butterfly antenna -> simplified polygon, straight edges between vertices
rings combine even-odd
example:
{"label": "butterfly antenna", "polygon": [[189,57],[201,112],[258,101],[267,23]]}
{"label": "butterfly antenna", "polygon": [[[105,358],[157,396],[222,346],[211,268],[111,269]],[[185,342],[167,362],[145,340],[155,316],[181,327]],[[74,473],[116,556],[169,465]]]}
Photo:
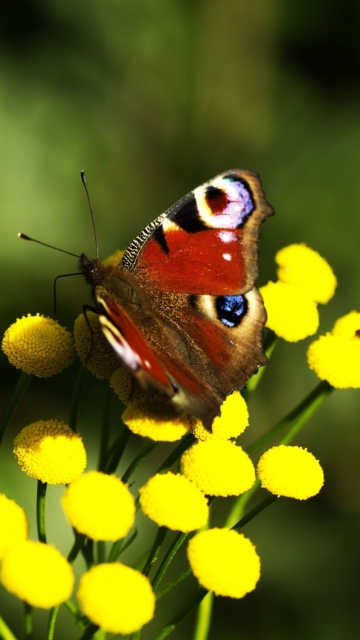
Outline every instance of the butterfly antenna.
{"label": "butterfly antenna", "polygon": [[33,242],[34,242],[41,245],[58,251],[69,255],[77,258],[81,257],[78,255],[65,250],[54,246],[43,242],[36,239],[32,238],[27,235],[22,233],[17,234],[19,238]]}
{"label": "butterfly antenna", "polygon": [[98,258],[99,254],[98,247],[98,243],[96,227],[94,217],[93,210],[87,186],[86,176],[84,170],[82,170],[81,173],[81,178],[86,194],[90,211],[92,223],[93,227],[95,244],[96,254],[96,258]]}

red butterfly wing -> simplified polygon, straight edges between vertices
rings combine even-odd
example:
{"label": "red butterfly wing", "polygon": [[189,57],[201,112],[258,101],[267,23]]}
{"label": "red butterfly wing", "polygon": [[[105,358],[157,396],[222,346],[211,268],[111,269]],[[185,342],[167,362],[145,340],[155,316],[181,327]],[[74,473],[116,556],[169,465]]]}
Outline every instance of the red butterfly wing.
{"label": "red butterfly wing", "polygon": [[195,294],[228,295],[240,293],[250,290],[258,274],[257,265],[257,246],[260,222],[273,212],[266,201],[256,174],[242,170],[235,170],[220,175],[191,192],[153,222],[141,233],[125,252],[121,265],[147,286],[156,286],[163,291]]}

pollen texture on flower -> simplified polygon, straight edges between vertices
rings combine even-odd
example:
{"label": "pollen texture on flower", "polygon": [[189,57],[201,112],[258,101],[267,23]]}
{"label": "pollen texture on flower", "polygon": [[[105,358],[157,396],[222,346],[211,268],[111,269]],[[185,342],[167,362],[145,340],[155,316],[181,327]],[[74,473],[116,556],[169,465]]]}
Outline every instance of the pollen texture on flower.
{"label": "pollen texture on flower", "polygon": [[255,481],[255,470],[252,462],[248,455],[240,447],[229,441],[221,440],[198,441],[184,453],[181,460],[181,468],[184,475],[194,482],[197,487],[207,495],[222,496],[239,495],[251,488]]}
{"label": "pollen texture on flower", "polygon": [[74,576],[71,566],[55,547],[44,543],[28,540],[11,548],[5,555],[2,561],[0,576],[2,583],[7,590],[33,606],[46,609],[56,606],[67,600],[71,595],[74,582]]}
{"label": "pollen texture on flower", "polygon": [[16,437],[14,441],[14,454],[23,471],[29,476],[50,484],[68,484],[77,478],[83,471],[86,466],[86,452],[80,435],[75,433],[65,424],[57,420],[40,420],[24,428]]}
{"label": "pollen texture on flower", "polygon": [[307,499],[317,494],[323,485],[324,479],[323,471],[321,465],[313,455],[305,449],[297,446],[280,445],[273,447],[264,453],[261,457],[258,464],[257,471],[261,482],[261,486],[277,496],[281,496],[295,498],[301,500]]}
{"label": "pollen texture on flower", "polygon": [[119,478],[95,471],[91,471],[83,475],[68,486],[61,500],[64,511],[71,525],[79,532],[95,540],[102,540],[115,541],[126,536],[134,522],[135,514],[135,501],[127,486]]}
{"label": "pollen texture on flower", "polygon": [[212,431],[210,432],[204,427],[200,420],[196,420],[194,425],[192,431],[198,440],[205,440],[216,439],[225,440],[238,437],[245,429],[249,423],[249,416],[246,403],[239,391],[235,391],[229,395],[221,405],[220,416],[216,416],[212,425]]}
{"label": "pollen texture on flower", "polygon": [[172,442],[181,439],[190,429],[192,423],[190,417],[186,415],[178,415],[171,407],[160,401],[149,399],[144,399],[131,402],[126,408],[122,416],[123,421],[133,433],[157,441],[163,441]]}
{"label": "pollen texture on flower", "polygon": [[5,494],[0,494],[0,560],[10,548],[26,540],[28,535],[29,527],[28,521],[24,511],[14,500],[10,499]]}
{"label": "pollen texture on flower", "polygon": [[190,480],[179,474],[174,474],[169,472],[165,474],[157,474],[151,478],[140,490],[140,504],[143,511],[148,517],[159,525],[168,527],[169,529],[187,532],[197,529],[205,525],[209,516],[207,501],[204,495]]}
{"label": "pollen texture on flower", "polygon": [[314,334],[317,330],[319,323],[319,316],[316,303],[305,293],[296,286],[279,281],[275,283],[271,282],[260,288],[260,292],[263,298],[265,307],[267,314],[267,321],[266,326],[273,330],[276,335],[290,342],[296,342]]}
{"label": "pollen texture on flower", "polygon": [[113,253],[102,261],[105,266],[118,266],[120,263],[124,254],[124,250],[118,249]]}
{"label": "pollen texture on flower", "polygon": [[260,559],[252,542],[242,534],[230,529],[213,528],[198,533],[190,540],[187,550],[188,559],[193,573],[202,586],[218,595],[236,598],[241,598],[254,589],[260,577]]}
{"label": "pollen texture on flower", "polygon": [[2,343],[2,350],[8,358],[10,363],[27,374],[32,374],[38,377],[50,377],[59,373],[73,362],[74,356],[73,340],[71,334],[55,320],[38,315],[20,318],[6,330]]}
{"label": "pollen texture on flower", "polygon": [[332,335],[341,336],[345,338],[352,338],[359,337],[360,331],[360,313],[354,310],[349,313],[341,317],[336,321],[334,326],[331,332]]}
{"label": "pollen texture on flower", "polygon": [[327,262],[320,254],[302,243],[300,244],[293,244],[285,247],[276,253],[275,261],[279,265],[278,274],[278,278],[283,282],[296,286],[304,291],[313,301],[325,304],[333,297],[337,284],[337,280],[330,266]]}
{"label": "pollen texture on flower", "polygon": [[74,324],[74,331],[75,347],[78,355],[83,365],[96,377],[102,379],[110,379],[115,370],[119,367],[120,362],[114,351],[105,337],[103,333],[96,313],[89,311],[86,313],[87,321],[84,314],[79,315]]}
{"label": "pollen texture on flower", "polygon": [[309,366],[321,380],[325,380],[331,385],[336,388],[360,388],[360,338],[356,335],[350,338],[340,334],[334,335],[330,332],[325,335],[320,337],[310,345],[307,351],[307,360]]}
{"label": "pollen texture on flower", "polygon": [[127,635],[136,631],[153,618],[155,606],[155,597],[148,578],[137,571],[118,562],[97,565],[81,576],[77,596],[81,608],[91,621],[110,633]]}

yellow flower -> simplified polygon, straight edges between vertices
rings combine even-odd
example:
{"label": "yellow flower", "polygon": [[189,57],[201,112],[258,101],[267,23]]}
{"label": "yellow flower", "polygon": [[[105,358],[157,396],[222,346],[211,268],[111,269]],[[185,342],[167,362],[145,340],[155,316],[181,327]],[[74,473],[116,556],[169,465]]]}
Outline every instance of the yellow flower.
{"label": "yellow flower", "polygon": [[127,405],[129,401],[132,394],[133,386],[134,382],[134,378],[130,372],[123,366],[117,366],[119,367],[115,370],[110,379],[110,385],[115,392],[119,397],[122,402]]}
{"label": "yellow flower", "polygon": [[9,549],[21,542],[25,541],[28,535],[29,525],[24,511],[15,501],[8,498],[5,494],[0,494],[0,561]]}
{"label": "yellow flower", "polygon": [[262,455],[258,463],[257,472],[261,482],[261,486],[277,496],[282,496],[294,498],[301,500],[307,499],[317,494],[323,485],[324,479],[323,471],[320,464],[312,454],[305,449],[297,446],[291,446],[282,445],[273,447]]}
{"label": "yellow flower", "polygon": [[121,261],[124,254],[124,250],[122,250],[118,249],[112,254],[102,261],[105,266],[118,266]]}
{"label": "yellow flower", "polygon": [[251,488],[255,481],[255,471],[252,461],[242,448],[229,441],[221,440],[209,440],[207,441],[200,441],[188,449],[183,455],[181,461],[181,469],[185,476],[194,482],[199,489],[208,495],[220,496],[239,495]]}
{"label": "yellow flower", "polygon": [[119,367],[120,361],[112,348],[103,333],[96,313],[87,310],[86,314],[89,325],[86,320],[84,314],[79,315],[74,324],[74,331],[75,347],[78,355],[83,365],[96,377],[102,379],[110,379],[115,370]]}
{"label": "yellow flower", "polygon": [[75,433],[65,424],[57,420],[40,420],[24,428],[16,437],[14,441],[14,454],[23,471],[29,476],[50,484],[68,484],[77,478],[83,471],[86,465],[86,452],[80,435]]}
{"label": "yellow flower", "polygon": [[142,399],[130,403],[126,408],[122,416],[123,421],[133,433],[157,441],[163,441],[172,442],[181,439],[190,429],[192,422],[190,417],[185,415],[177,415],[173,408],[162,401],[155,399]]}
{"label": "yellow flower", "polygon": [[320,379],[328,381],[330,385],[336,388],[360,388],[360,314],[354,311],[337,320],[332,332],[320,337],[309,346],[307,353],[308,366],[313,370]]}
{"label": "yellow flower", "polygon": [[36,316],[29,316],[20,318],[6,330],[2,343],[2,348],[10,363],[27,374],[33,374],[38,377],[50,377],[59,373],[73,362],[74,356],[73,340],[71,334],[54,320],[37,314]]}
{"label": "yellow flower", "polygon": [[260,288],[260,292],[263,298],[266,311],[268,316],[266,325],[276,333],[276,335],[290,342],[296,342],[314,334],[317,330],[319,323],[319,316],[316,303],[312,301],[309,296],[296,286],[279,281],[275,283],[271,282]]}
{"label": "yellow flower", "polygon": [[228,396],[222,404],[220,416],[216,416],[213,422],[211,433],[204,427],[200,420],[196,420],[195,424],[191,429],[198,440],[204,440],[217,439],[225,440],[238,437],[245,429],[249,423],[249,416],[246,403],[239,391],[235,391]]}
{"label": "yellow flower", "polygon": [[126,536],[134,522],[135,516],[135,501],[127,486],[118,478],[95,471],[91,471],[83,475],[68,486],[61,500],[64,511],[71,525],[79,532],[86,535],[95,540],[102,540],[115,541]]}
{"label": "yellow flower", "polygon": [[127,635],[136,631],[153,618],[155,606],[155,597],[148,578],[137,571],[118,562],[113,563],[105,563],[94,567],[81,576],[77,596],[81,608],[84,613],[91,621],[110,633]]}
{"label": "yellow flower", "polygon": [[71,595],[74,582],[74,576],[71,566],[55,547],[51,545],[27,540],[11,548],[5,555],[2,561],[0,577],[3,584],[7,590],[34,607],[48,609],[58,605],[67,600]]}
{"label": "yellow flower", "polygon": [[234,530],[214,528],[197,533],[189,542],[187,550],[188,559],[192,570],[201,585],[210,591],[214,591],[216,595],[226,596],[234,598],[241,598],[254,589],[260,577],[260,559],[252,542],[242,534],[238,533]]}
{"label": "yellow flower", "polygon": [[154,521],[160,526],[165,526],[173,530],[188,532],[199,528],[205,525],[208,519],[208,507],[206,498],[203,494],[190,480],[179,474],[174,474],[169,472],[165,474],[157,474],[148,480],[148,482],[139,490],[140,496],[140,504],[143,511],[150,519]]}
{"label": "yellow flower", "polygon": [[320,254],[301,243],[302,244],[293,244],[285,247],[276,253],[275,261],[279,265],[278,274],[278,278],[283,282],[296,286],[309,296],[313,301],[325,304],[333,297],[337,284],[337,280],[331,268],[325,259],[320,256]]}

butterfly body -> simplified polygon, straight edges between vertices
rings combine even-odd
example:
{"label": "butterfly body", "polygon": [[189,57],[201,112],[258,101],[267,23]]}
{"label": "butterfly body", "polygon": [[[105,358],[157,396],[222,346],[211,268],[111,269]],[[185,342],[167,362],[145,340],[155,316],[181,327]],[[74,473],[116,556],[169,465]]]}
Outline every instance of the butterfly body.
{"label": "butterfly body", "polygon": [[191,192],[146,227],[128,247],[119,265],[107,267],[97,259],[91,260],[82,254],[79,267],[91,286],[103,332],[122,362],[132,373],[144,390],[156,389],[180,412],[198,416],[209,429],[225,397],[234,390],[245,386],[249,377],[267,362],[262,349],[262,334],[266,316],[261,297],[253,285],[258,275],[257,252],[260,223],[273,211],[265,200],[257,174],[243,170],[233,170],[220,175]]}

